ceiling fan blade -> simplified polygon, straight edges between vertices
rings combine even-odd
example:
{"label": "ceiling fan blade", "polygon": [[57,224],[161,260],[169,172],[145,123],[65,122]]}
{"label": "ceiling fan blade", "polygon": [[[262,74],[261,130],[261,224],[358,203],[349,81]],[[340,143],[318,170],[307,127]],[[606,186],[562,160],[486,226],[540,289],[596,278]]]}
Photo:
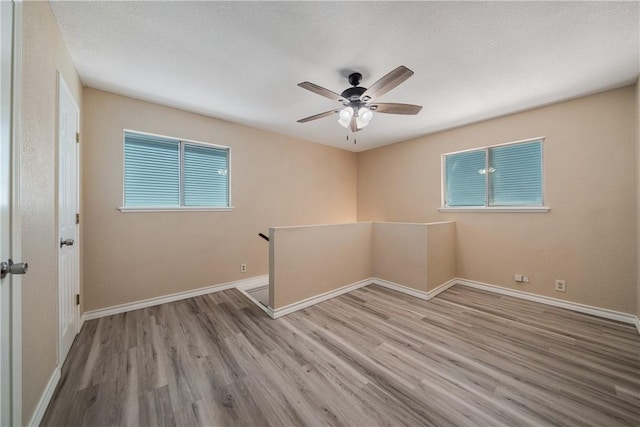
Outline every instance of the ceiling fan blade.
{"label": "ceiling fan blade", "polygon": [[298,86],[320,95],[333,100],[341,102],[348,102],[342,96],[334,92],[322,87],[312,83],[308,82],[303,82],[298,84]]}
{"label": "ceiling fan blade", "polygon": [[415,73],[406,67],[401,65],[381,78],[372,85],[361,95],[360,99],[364,100],[377,98],[381,96],[405,81]]}
{"label": "ceiling fan blade", "polygon": [[380,113],[395,114],[410,115],[414,115],[418,114],[421,110],[423,106],[409,104],[395,103],[377,103],[370,106],[371,110]]}
{"label": "ceiling fan blade", "polygon": [[300,123],[304,123],[322,118],[332,115],[340,111],[341,110],[331,110],[325,112],[314,115],[301,119],[300,119],[296,122]]}

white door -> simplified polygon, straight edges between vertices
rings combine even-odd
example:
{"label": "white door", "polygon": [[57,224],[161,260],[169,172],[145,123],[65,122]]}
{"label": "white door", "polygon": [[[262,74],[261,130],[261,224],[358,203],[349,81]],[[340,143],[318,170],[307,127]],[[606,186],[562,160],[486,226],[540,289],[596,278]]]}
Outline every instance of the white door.
{"label": "white door", "polygon": [[11,233],[18,229],[12,227],[11,217],[15,206],[12,202],[12,189],[14,185],[12,177],[15,173],[12,148],[18,147],[12,144],[12,115],[13,33],[13,2],[0,2],[0,149],[0,347],[0,426],[19,425],[21,413],[17,408],[21,405],[20,386],[20,360],[14,360],[20,347],[16,345],[20,338],[19,324],[15,321],[19,314],[19,279],[12,276],[11,272],[19,272],[9,265],[13,249],[13,256],[19,257],[19,244],[11,239],[20,235]]}
{"label": "white door", "polygon": [[[0,261],[7,261],[10,256],[10,202],[11,132],[11,99],[12,37],[12,2],[0,2],[0,28],[1,58],[0,81],[0,112],[1,124],[0,147]],[[11,425],[11,322],[11,274],[0,279],[0,426]]]}
{"label": "white door", "polygon": [[59,131],[58,139],[59,149],[58,206],[59,240],[59,276],[58,284],[59,306],[59,329],[60,345],[59,364],[63,364],[75,337],[78,332],[79,310],[76,301],[76,295],[79,291],[79,267],[78,226],[76,222],[76,216],[78,204],[78,172],[76,135],[79,129],[79,114],[78,109],[61,75],[58,73],[59,87],[59,102],[58,109]]}

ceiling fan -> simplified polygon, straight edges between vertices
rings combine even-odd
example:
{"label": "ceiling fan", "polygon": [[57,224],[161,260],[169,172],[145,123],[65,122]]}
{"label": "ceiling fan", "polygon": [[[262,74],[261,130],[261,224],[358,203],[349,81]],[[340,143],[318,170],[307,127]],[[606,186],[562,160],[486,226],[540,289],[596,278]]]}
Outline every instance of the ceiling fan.
{"label": "ceiling fan", "polygon": [[298,86],[325,97],[342,103],[342,107],[321,113],[298,120],[299,124],[330,116],[337,113],[339,117],[338,122],[344,127],[349,129],[353,132],[359,131],[368,125],[373,116],[373,112],[392,114],[417,115],[423,106],[397,103],[382,103],[374,102],[374,99],[379,97],[396,87],[412,76],[414,72],[404,66],[399,66],[381,78],[367,89],[359,86],[362,77],[361,73],[354,72],[348,76],[349,83],[353,86],[339,94],[310,82],[301,82]]}

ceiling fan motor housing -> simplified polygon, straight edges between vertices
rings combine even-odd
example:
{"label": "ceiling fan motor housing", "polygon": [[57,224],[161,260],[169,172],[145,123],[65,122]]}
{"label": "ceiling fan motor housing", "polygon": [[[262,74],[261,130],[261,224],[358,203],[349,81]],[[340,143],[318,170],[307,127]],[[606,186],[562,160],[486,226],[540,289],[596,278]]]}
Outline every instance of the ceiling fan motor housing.
{"label": "ceiling fan motor housing", "polygon": [[366,88],[357,86],[358,87],[353,87],[349,88],[342,92],[341,96],[347,100],[353,102],[351,101],[356,101],[360,100],[360,96],[366,91]]}
{"label": "ceiling fan motor housing", "polygon": [[366,91],[366,88],[360,87],[358,86],[362,78],[362,74],[358,73],[359,72],[354,72],[348,76],[349,83],[354,87],[349,88],[342,92],[341,96],[345,99],[351,102],[360,100],[360,96]]}

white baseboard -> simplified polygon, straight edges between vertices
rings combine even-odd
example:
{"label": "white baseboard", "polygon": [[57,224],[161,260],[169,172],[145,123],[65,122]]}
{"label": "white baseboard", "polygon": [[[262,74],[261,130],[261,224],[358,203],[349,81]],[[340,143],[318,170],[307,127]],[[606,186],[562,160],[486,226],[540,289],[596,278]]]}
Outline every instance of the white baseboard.
{"label": "white baseboard", "polygon": [[43,392],[32,416],[30,422],[29,420],[28,426],[32,426],[35,427],[39,426],[54,393],[58,383],[61,377],[61,367],[57,366],[54,371],[47,384]]}
{"label": "white baseboard", "polygon": [[338,296],[368,285],[375,282],[370,278],[347,285],[338,289],[314,296],[286,306],[276,309],[267,308],[273,312],[269,315],[275,319],[294,312],[311,306],[316,304]]}
{"label": "white baseboard", "polygon": [[451,287],[457,283],[457,280],[454,278],[440,285],[434,289],[428,292],[428,295],[432,298],[443,292]]}
{"label": "white baseboard", "polygon": [[262,275],[247,279],[216,285],[201,288],[138,301],[85,312],[82,316],[80,323],[83,324],[85,320],[89,320],[140,309],[194,297],[224,290],[242,287],[245,289],[262,286],[268,283],[268,275]]}
{"label": "white baseboard", "polygon": [[[254,289],[261,287],[268,286],[268,282],[266,285],[262,284],[263,285],[254,286],[246,288],[242,287],[237,287],[238,291],[240,292],[257,306],[261,309],[269,316],[273,319],[273,310],[269,307],[264,305],[250,294],[248,291]],[[268,281],[268,275],[267,278]]]}
{"label": "white baseboard", "polygon": [[[376,284],[409,295],[425,300],[429,300],[452,286],[458,284],[465,286],[568,309],[626,323],[635,325],[640,335],[640,318],[634,315],[616,311],[529,293],[471,280],[456,278],[448,281],[428,292],[420,291],[400,284],[373,277],[285,306],[278,309],[273,309],[254,301],[266,314],[275,319],[371,284]],[[236,288],[250,299],[255,300],[246,292],[248,290],[267,285],[269,280],[268,274],[246,279],[148,299],[86,312],[80,318],[80,329],[85,320],[89,320],[180,300],[215,292]]]}
{"label": "white baseboard", "polygon": [[429,300],[431,298],[427,292],[421,291],[393,282],[377,278],[373,278],[371,284],[376,284],[383,287],[402,293],[418,298],[425,300]]}
{"label": "white baseboard", "polygon": [[77,329],[76,335],[79,334],[82,329],[83,326],[85,321],[87,320],[84,312],[80,316]]}
{"label": "white baseboard", "polygon": [[246,291],[265,286],[269,286],[269,275],[267,274],[236,282],[231,282],[236,284],[236,288],[243,291]]}
{"label": "white baseboard", "polygon": [[637,316],[621,312],[587,305],[534,294],[518,290],[514,290],[498,286],[465,279],[456,279],[456,283],[465,286],[505,295],[545,304],[588,314],[604,318],[618,321],[630,324],[635,324],[640,333],[640,328],[637,321]]}
{"label": "white baseboard", "polygon": [[457,279],[452,279],[440,285],[434,289],[428,292],[416,290],[416,289],[378,278],[373,278],[371,283],[379,285],[395,291],[410,295],[425,300],[429,300],[452,286],[457,283]]}

